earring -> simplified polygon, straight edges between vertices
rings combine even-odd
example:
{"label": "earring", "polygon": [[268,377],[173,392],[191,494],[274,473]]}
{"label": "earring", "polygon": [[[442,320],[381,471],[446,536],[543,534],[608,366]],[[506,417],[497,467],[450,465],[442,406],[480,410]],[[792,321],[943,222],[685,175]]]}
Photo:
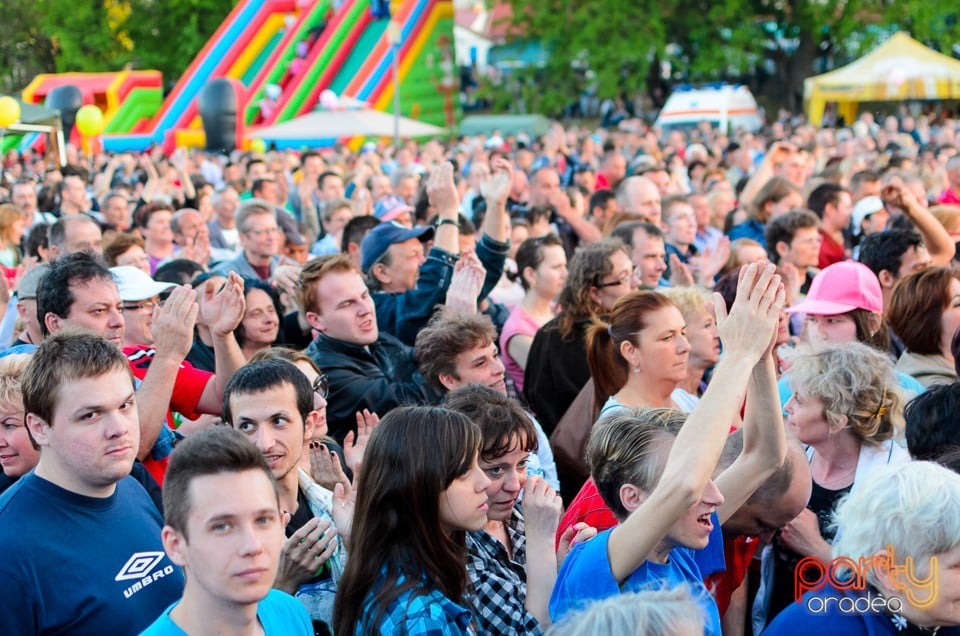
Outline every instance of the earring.
{"label": "earring", "polygon": [[635,366],[633,369],[633,373],[635,374],[639,374],[641,369],[640,368],[639,366]]}

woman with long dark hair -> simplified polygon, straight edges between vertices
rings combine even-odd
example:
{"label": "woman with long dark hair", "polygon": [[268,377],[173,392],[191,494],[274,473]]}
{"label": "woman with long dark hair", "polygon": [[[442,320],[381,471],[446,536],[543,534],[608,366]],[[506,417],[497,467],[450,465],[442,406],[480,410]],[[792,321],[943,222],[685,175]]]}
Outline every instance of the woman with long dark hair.
{"label": "woman with long dark hair", "polygon": [[474,618],[465,601],[467,583],[465,531],[484,529],[487,522],[487,491],[490,480],[477,464],[481,438],[478,427],[466,416],[440,407],[399,407],[387,414],[372,434],[360,472],[349,559],[338,588],[334,617],[336,634],[468,634]]}

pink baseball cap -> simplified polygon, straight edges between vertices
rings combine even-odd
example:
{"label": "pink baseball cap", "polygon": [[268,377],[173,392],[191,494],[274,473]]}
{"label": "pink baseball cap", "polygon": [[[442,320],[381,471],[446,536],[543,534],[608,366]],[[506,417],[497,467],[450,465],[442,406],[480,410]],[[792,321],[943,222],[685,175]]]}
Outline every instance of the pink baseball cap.
{"label": "pink baseball cap", "polygon": [[867,266],[855,261],[847,261],[832,264],[816,275],[805,298],[785,311],[789,313],[802,313],[816,315],[837,315],[860,309],[882,314],[883,308],[882,292],[878,278]]}

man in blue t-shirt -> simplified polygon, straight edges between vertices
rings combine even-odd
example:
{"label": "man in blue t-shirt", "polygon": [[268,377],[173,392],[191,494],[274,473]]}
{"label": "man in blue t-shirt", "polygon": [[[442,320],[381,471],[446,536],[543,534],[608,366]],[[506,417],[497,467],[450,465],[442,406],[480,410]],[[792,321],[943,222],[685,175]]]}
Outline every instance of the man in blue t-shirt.
{"label": "man in blue t-shirt", "polygon": [[180,444],[172,456],[166,477],[164,490],[165,524],[162,533],[163,545],[168,557],[185,570],[187,583],[182,598],[171,606],[144,632],[144,636],[169,636],[213,632],[223,625],[230,625],[240,632],[312,636],[313,631],[307,611],[296,599],[271,587],[277,574],[284,537],[284,518],[280,509],[278,489],[266,460],[257,448],[240,433],[224,427],[215,427],[193,435]]}
{"label": "man in blue t-shirt", "polygon": [[126,358],[117,346],[96,335],[65,330],[46,338],[33,355],[22,380],[25,421],[31,439],[40,450],[39,464],[0,497],[0,587],[4,598],[3,631],[5,635],[68,633],[76,636],[109,634],[116,636],[139,634],[183,589],[183,575],[164,554],[160,540],[161,517],[146,491],[130,474],[139,446],[140,431],[133,378]]}

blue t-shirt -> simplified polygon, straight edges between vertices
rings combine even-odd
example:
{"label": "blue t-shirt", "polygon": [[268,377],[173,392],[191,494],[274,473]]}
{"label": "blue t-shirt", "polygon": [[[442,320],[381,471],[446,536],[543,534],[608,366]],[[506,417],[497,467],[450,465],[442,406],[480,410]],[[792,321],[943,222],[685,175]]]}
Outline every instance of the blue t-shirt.
{"label": "blue t-shirt", "polygon": [[30,472],[0,496],[0,584],[4,608],[0,630],[5,635],[52,634],[128,636],[141,633],[168,605],[182,595],[184,580],[181,571],[166,556],[161,541],[162,518],[142,486],[130,476],[119,481],[113,494],[105,498],[86,497],[64,489]]}
{"label": "blue t-shirt", "polygon": [[[301,603],[291,596],[279,590],[273,589],[267,595],[259,604],[257,610],[257,616],[266,636],[312,636],[314,632],[308,615]],[[171,611],[180,601],[169,606],[140,636],[187,636],[186,632],[179,627],[169,616]]]}
{"label": "blue t-shirt", "polygon": [[664,564],[646,561],[620,585],[612,573],[608,556],[608,542],[612,529],[603,532],[593,539],[575,546],[562,565],[554,587],[549,606],[550,618],[556,623],[569,612],[584,609],[592,602],[613,596],[623,592],[634,592],[651,589],[669,589],[684,585],[690,588],[704,611],[705,617],[705,634],[709,636],[721,636],[721,626],[717,605],[704,586],[701,572],[694,558],[693,550],[685,548],[674,548],[669,554],[669,561]]}

